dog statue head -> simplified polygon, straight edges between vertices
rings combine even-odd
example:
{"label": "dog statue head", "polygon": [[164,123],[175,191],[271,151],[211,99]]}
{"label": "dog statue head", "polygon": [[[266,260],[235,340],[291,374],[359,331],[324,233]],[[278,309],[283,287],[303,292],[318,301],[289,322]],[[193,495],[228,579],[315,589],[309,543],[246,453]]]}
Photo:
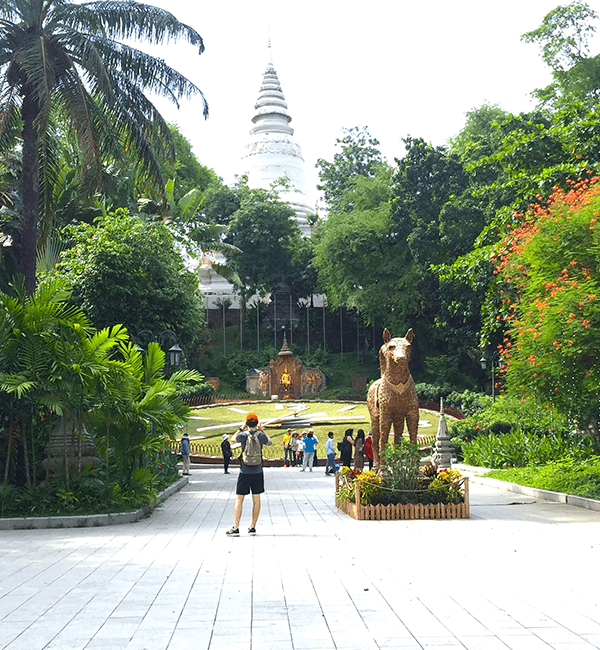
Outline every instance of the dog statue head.
{"label": "dog statue head", "polygon": [[380,366],[381,376],[384,374],[389,365],[401,365],[407,368],[411,353],[412,341],[414,337],[414,332],[411,327],[403,338],[398,337],[392,338],[388,329],[386,328],[383,333],[383,339],[384,343],[381,347],[379,353]]}

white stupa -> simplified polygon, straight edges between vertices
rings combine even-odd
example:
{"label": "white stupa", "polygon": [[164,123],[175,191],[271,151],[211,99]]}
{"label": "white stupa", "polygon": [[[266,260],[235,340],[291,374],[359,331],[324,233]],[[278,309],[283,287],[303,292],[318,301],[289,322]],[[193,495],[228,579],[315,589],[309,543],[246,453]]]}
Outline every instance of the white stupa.
{"label": "white stupa", "polygon": [[296,222],[303,236],[310,236],[310,227],[306,217],[314,213],[305,190],[304,159],[299,145],[294,137],[294,131],[290,126],[291,120],[279,80],[272,61],[271,44],[269,38],[268,51],[268,61],[252,120],[254,125],[250,131],[251,139],[242,158],[242,172],[248,175],[248,187],[255,188],[269,189],[282,178],[287,178],[288,188],[277,190],[281,200],[289,204],[296,214]]}

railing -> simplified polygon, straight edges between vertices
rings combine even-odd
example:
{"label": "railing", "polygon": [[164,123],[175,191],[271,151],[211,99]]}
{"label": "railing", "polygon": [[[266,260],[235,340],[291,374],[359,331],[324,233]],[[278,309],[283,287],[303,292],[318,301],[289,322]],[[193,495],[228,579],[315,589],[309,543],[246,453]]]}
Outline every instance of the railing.
{"label": "railing", "polygon": [[[202,406],[225,403],[236,402],[245,402],[252,401],[253,396],[249,395],[231,394],[219,394],[204,396],[200,396],[185,398],[183,400],[186,404],[192,408]],[[264,400],[264,398],[257,397],[254,399],[260,399]]]}
{"label": "railing", "polygon": [[[190,441],[190,450],[192,455],[203,456],[211,456],[222,457],[222,450],[219,442]],[[273,459],[281,459],[284,455],[282,445],[275,442],[270,446],[264,446],[262,450],[264,458]],[[180,441],[171,441],[169,444],[172,451],[179,453],[180,445]],[[241,453],[241,448],[234,448],[232,451],[236,459]]]}
{"label": "railing", "polygon": [[[222,450],[219,442],[197,441],[191,439],[190,444],[191,454],[201,456],[222,456]],[[284,455],[281,441],[274,441],[273,445],[263,447],[263,457],[270,459],[282,459]],[[429,435],[427,436],[418,436],[417,441],[421,447],[430,447],[435,443],[436,435]],[[180,441],[172,441],[168,444],[173,452],[179,453],[180,445]],[[324,448],[318,450],[317,454],[319,458],[325,458],[325,453]],[[240,456],[240,448],[233,449],[234,457]],[[393,439],[393,432],[391,435]]]}

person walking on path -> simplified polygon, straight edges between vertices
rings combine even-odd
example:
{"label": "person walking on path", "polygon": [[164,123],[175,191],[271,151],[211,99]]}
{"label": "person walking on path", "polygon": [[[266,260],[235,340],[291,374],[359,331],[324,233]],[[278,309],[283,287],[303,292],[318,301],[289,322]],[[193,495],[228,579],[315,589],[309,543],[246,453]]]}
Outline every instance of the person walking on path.
{"label": "person walking on path", "polygon": [[360,472],[364,469],[364,452],[365,434],[363,429],[358,429],[354,444],[355,448],[354,469]]}
{"label": "person walking on path", "polygon": [[233,456],[230,443],[228,439],[228,434],[223,434],[222,438],[223,438],[221,445],[222,452],[224,463],[224,473],[229,474],[228,468],[230,463],[230,461]]}
{"label": "person walking on path", "polygon": [[180,452],[182,457],[183,463],[183,468],[182,475],[190,475],[190,457],[191,449],[189,436],[187,432],[185,432],[181,440],[180,447]]}
{"label": "person walking on path", "polygon": [[326,453],[327,457],[325,471],[325,475],[334,475],[339,468],[335,461],[335,456],[336,456],[333,439],[334,433],[330,431],[328,434],[328,439],[326,443]]}
{"label": "person walking on path", "polygon": [[252,492],[253,503],[251,521],[248,531],[250,535],[256,535],[256,525],[261,509],[261,495],[264,491],[264,477],[262,459],[262,447],[272,445],[272,441],[259,422],[257,415],[251,412],[246,415],[246,424],[239,428],[233,435],[236,441],[240,443],[242,450],[240,458],[240,469],[236,489],[236,497],[234,509],[234,526],[225,533],[229,536],[239,536],[239,528],[243,507],[244,497]]}
{"label": "person walking on path", "polygon": [[309,431],[304,441],[305,446],[304,451],[304,455],[302,467],[302,472],[304,472],[308,464],[310,472],[314,471],[313,470],[313,463],[317,441],[313,433]]}

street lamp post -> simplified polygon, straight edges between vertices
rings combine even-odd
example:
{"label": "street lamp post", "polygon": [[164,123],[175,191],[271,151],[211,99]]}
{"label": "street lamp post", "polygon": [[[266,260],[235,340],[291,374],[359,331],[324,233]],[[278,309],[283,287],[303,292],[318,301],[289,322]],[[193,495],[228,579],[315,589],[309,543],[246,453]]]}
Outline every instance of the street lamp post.
{"label": "street lamp post", "polygon": [[481,367],[484,372],[487,368],[487,362],[489,358],[491,369],[491,384],[492,396],[494,402],[495,400],[495,368],[501,368],[503,364],[503,361],[500,355],[496,350],[491,353],[483,352],[480,362]]}
{"label": "street lamp post", "polygon": [[174,343],[168,351],[168,361],[170,366],[175,368],[180,366],[183,352],[178,344],[176,334],[170,330],[163,330],[157,337],[149,330],[141,330],[136,337],[136,349],[142,353],[145,349],[140,343],[140,341],[145,341],[146,347],[149,342],[158,342],[162,349],[166,339],[172,337]]}

